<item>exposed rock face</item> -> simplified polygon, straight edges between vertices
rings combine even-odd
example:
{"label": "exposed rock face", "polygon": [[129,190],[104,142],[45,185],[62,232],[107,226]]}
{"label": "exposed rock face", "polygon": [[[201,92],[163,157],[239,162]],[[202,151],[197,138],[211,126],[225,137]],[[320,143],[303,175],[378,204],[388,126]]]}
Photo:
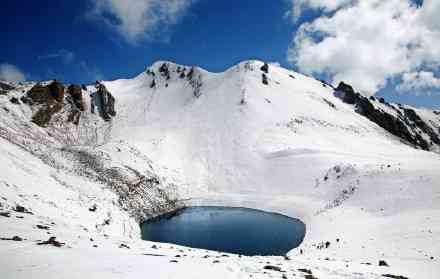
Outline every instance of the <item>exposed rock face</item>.
{"label": "exposed rock face", "polygon": [[[397,108],[385,102],[383,98],[379,98],[379,103],[387,106],[396,111],[397,116],[391,114],[373,105],[374,99],[365,97],[360,94],[355,92],[351,86],[345,83],[341,82],[336,89],[334,94],[345,102],[345,103],[355,105],[356,112],[364,116],[392,134],[404,140],[414,146],[427,150],[431,150],[432,145],[440,145],[440,140],[439,136],[440,132],[438,133],[422,120],[418,114],[412,109],[401,107]],[[430,141],[427,140],[428,137]]]}
{"label": "exposed rock face", "polygon": [[71,122],[78,126],[80,118],[82,112],[85,111],[85,103],[83,98],[82,89],[80,85],[70,85],[67,90],[67,92],[66,101],[71,104],[71,108],[69,111],[68,118],[68,122]]}
{"label": "exposed rock face", "polygon": [[61,102],[64,100],[65,88],[63,84],[62,83],[55,80],[50,84],[49,85],[50,92],[53,98],[55,98],[56,101]]}
{"label": "exposed rock face", "polygon": [[85,103],[83,98],[82,89],[80,85],[70,85],[68,88],[67,92],[73,102],[74,105],[81,111],[85,111]]}
{"label": "exposed rock face", "polygon": [[59,81],[55,81],[48,85],[49,86],[44,86],[40,84],[35,85],[28,93],[26,97],[22,98],[22,101],[30,105],[35,104],[40,105],[39,110],[34,114],[32,118],[32,122],[42,127],[46,127],[50,121],[53,115],[58,112],[63,108],[64,91],[64,87]]}
{"label": "exposed rock face", "polygon": [[97,90],[96,94],[95,99],[97,99],[97,103],[99,103],[100,113],[103,119],[107,121],[110,121],[112,117],[116,116],[115,105],[115,99],[103,84],[99,83],[97,85],[98,92]]}
{"label": "exposed rock face", "polygon": [[6,95],[8,91],[15,89],[14,87],[6,83],[0,82],[0,95]]}
{"label": "exposed rock face", "polygon": [[345,103],[350,104],[355,104],[358,97],[351,86],[343,82],[341,82],[336,89],[335,95],[344,101]]}
{"label": "exposed rock face", "polygon": [[165,62],[164,65],[163,63],[159,69],[159,71],[163,77],[164,76],[168,81],[170,78],[170,72],[168,66],[167,62],[166,64]]}
{"label": "exposed rock face", "polygon": [[269,84],[267,75],[263,73],[262,76],[262,82],[264,85],[268,85]]}
{"label": "exposed rock face", "polygon": [[191,68],[186,76],[186,77],[188,80],[193,89],[193,96],[197,98],[201,96],[202,92],[201,93],[201,88],[203,84],[202,82],[202,78],[200,74],[196,74],[196,71],[194,67],[191,67]]}
{"label": "exposed rock face", "polygon": [[263,63],[265,64],[259,69],[262,71],[267,74],[268,74],[269,70],[269,65],[267,63]]}

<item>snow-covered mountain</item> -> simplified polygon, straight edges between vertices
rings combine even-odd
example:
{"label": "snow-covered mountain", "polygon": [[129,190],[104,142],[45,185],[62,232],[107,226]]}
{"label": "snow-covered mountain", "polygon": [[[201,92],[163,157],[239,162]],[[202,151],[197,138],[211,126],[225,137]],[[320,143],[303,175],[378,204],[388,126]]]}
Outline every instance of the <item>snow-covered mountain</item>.
{"label": "snow-covered mountain", "polygon": [[[272,65],[257,61],[246,61],[221,73],[210,73],[200,68],[159,61],[135,78],[103,82],[97,86],[64,86],[58,82],[13,84],[2,83],[0,94],[0,149],[2,174],[0,178],[0,211],[11,217],[0,217],[1,237],[24,236],[24,242],[0,241],[0,266],[5,266],[8,278],[29,277],[29,273],[19,248],[27,250],[26,261],[36,266],[40,276],[64,269],[67,262],[76,262],[75,268],[90,272],[98,277],[111,274],[108,265],[115,265],[123,278],[141,274],[153,266],[162,267],[153,272],[156,278],[204,278],[208,275],[220,278],[264,278],[282,275],[262,270],[261,262],[279,263],[288,278],[305,278],[298,268],[309,268],[316,278],[380,278],[382,274],[401,275],[410,278],[439,278],[440,247],[436,244],[440,238],[440,112],[387,103],[383,100],[363,97],[343,82],[336,88],[321,81]],[[190,257],[176,265],[168,260],[177,253],[168,245],[161,245],[163,257],[139,255],[159,253],[147,242],[140,241],[139,221],[186,205],[215,205],[242,206],[277,212],[302,219],[307,225],[306,239],[299,248],[290,252],[291,262],[278,258],[252,258],[231,256],[218,264],[202,257],[208,252],[184,250]],[[47,237],[47,231],[38,229],[37,224],[49,227],[51,233],[72,247],[69,253],[54,249],[54,255],[42,257],[48,251],[33,242]],[[122,241],[133,248],[127,252],[117,248]],[[89,261],[79,260],[85,252],[95,256]],[[378,267],[378,260],[385,260],[390,267]],[[65,271],[65,277],[74,278],[68,267]],[[329,248],[322,249],[324,242],[330,242]],[[25,215],[21,206],[33,213]],[[42,268],[46,260],[51,267]]]}

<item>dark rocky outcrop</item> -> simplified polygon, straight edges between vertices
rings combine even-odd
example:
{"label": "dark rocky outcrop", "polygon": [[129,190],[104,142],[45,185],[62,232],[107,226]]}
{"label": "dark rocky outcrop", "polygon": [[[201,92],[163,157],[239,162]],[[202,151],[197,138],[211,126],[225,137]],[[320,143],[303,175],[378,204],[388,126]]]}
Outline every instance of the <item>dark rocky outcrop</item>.
{"label": "dark rocky outcrop", "polygon": [[27,96],[30,99],[31,103],[44,104],[50,103],[55,101],[62,102],[64,98],[64,87],[59,81],[55,81],[46,86],[42,85],[43,84],[38,84],[33,87],[28,91]]}
{"label": "dark rocky outcrop", "polygon": [[[343,100],[344,102],[355,106],[355,111],[367,118],[392,134],[404,140],[414,146],[426,150],[430,150],[433,144],[440,145],[440,139],[438,134],[426,123],[419,116],[413,109],[405,108],[402,106],[396,107],[389,104],[382,98],[379,99],[379,103],[384,104],[397,112],[397,116],[394,115],[374,106],[372,102],[376,100],[375,98],[368,98],[360,94],[355,92],[351,86],[343,82],[341,82],[334,92],[335,96]],[[430,143],[421,135],[424,134],[430,138]]]}
{"label": "dark rocky outcrop", "polygon": [[420,117],[413,109],[405,108],[404,107],[405,122],[412,127],[415,128],[417,127],[430,137],[431,141],[436,144],[440,146],[440,140],[439,135],[437,135],[433,129],[423,121]]}
{"label": "dark rocky outcrop", "polygon": [[262,76],[262,82],[264,85],[268,85],[269,84],[267,75],[263,73]]}
{"label": "dark rocky outcrop", "polygon": [[14,89],[16,88],[6,83],[2,82],[0,82],[0,90],[7,91],[9,91]]}
{"label": "dark rocky outcrop", "polygon": [[[185,72],[186,70],[184,67],[183,69],[180,73],[179,77],[180,79],[184,79],[186,76]],[[179,74],[179,71],[178,72]]]}
{"label": "dark rocky outcrop", "polygon": [[64,85],[60,82],[56,80],[49,84],[50,94],[51,92],[53,99],[54,97],[56,101],[61,102],[64,100],[65,89]]}
{"label": "dark rocky outcrop", "polygon": [[10,213],[8,212],[0,212],[0,216],[8,218],[10,218]]}
{"label": "dark rocky outcrop", "polygon": [[61,111],[67,105],[71,105],[66,107],[67,117],[68,121],[78,125],[81,112],[85,111],[85,102],[82,90],[82,86],[73,84],[69,86],[66,91],[64,84],[56,80],[48,85],[37,84],[30,89],[25,96],[21,97],[22,102],[31,106],[35,105],[38,109],[34,114],[31,121],[42,127],[47,127],[53,116]]}
{"label": "dark rocky outcrop", "polygon": [[381,276],[383,277],[395,279],[408,279],[410,278],[400,275],[384,274]]}
{"label": "dark rocky outcrop", "polygon": [[193,67],[191,67],[191,68],[186,76],[186,77],[193,89],[193,96],[197,98],[201,96],[202,92],[201,93],[201,88],[203,84],[201,75],[200,74],[196,74],[195,68]]}
{"label": "dark rocky outcrop", "polygon": [[5,95],[10,91],[16,88],[6,83],[0,82],[0,95]]}
{"label": "dark rocky outcrop", "polygon": [[275,271],[282,272],[282,270],[279,266],[267,265],[263,267],[263,268],[267,270],[271,270]]}
{"label": "dark rocky outcrop", "polygon": [[163,63],[159,69],[159,73],[160,72],[162,76],[166,78],[166,80],[169,80],[170,78],[170,72],[168,66],[168,64],[167,63]]}
{"label": "dark rocky outcrop", "polygon": [[263,63],[265,64],[259,69],[262,71],[267,74],[269,73],[269,65],[267,63]]}
{"label": "dark rocky outcrop", "polygon": [[85,103],[82,92],[82,89],[80,85],[70,85],[67,90],[67,94],[66,99],[71,105],[71,109],[69,110],[68,117],[68,122],[71,122],[78,126],[80,118],[82,112],[85,111]]}
{"label": "dark rocky outcrop", "polygon": [[10,100],[11,103],[14,104],[20,104],[19,98],[18,100],[16,97],[12,97]]}
{"label": "dark rocky outcrop", "polygon": [[73,84],[68,87],[67,92],[73,102],[74,105],[81,111],[85,111],[85,102],[83,98],[82,89],[80,85],[75,85]]}
{"label": "dark rocky outcrop", "polygon": [[343,102],[347,103],[348,104],[355,104],[359,96],[355,93],[353,87],[343,82],[341,82],[336,89],[335,94],[338,97],[343,100]]}
{"label": "dark rocky outcrop", "polygon": [[55,81],[50,84],[46,86],[38,84],[31,88],[31,90],[27,92],[26,96],[22,98],[22,101],[27,104],[31,105],[35,104],[40,105],[39,110],[34,114],[32,118],[32,122],[42,127],[46,127],[50,121],[53,115],[58,112],[63,108],[64,91],[64,87],[59,81]]}
{"label": "dark rocky outcrop", "polygon": [[17,241],[23,241],[23,238],[22,238],[18,236],[14,236],[11,238],[0,238],[0,240],[4,240]]}
{"label": "dark rocky outcrop", "polygon": [[37,243],[37,245],[51,245],[59,248],[65,245],[65,243],[60,242],[56,240],[56,237],[51,237],[46,241],[45,241]]}
{"label": "dark rocky outcrop", "polygon": [[97,83],[97,89],[98,89],[96,93],[93,97],[95,99],[94,103],[98,105],[100,114],[102,118],[106,121],[110,121],[112,117],[116,116],[115,103],[115,99],[107,89],[102,83]]}
{"label": "dark rocky outcrop", "polygon": [[186,76],[188,80],[191,80],[193,78],[194,72],[194,67],[191,67],[187,75]]}

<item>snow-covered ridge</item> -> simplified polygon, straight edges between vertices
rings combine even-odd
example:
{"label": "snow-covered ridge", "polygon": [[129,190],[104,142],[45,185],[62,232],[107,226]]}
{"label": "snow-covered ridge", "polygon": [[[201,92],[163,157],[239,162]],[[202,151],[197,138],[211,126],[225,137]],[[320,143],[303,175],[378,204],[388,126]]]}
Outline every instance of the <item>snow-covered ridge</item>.
{"label": "snow-covered ridge", "polygon": [[[23,266],[16,245],[23,245],[31,252],[26,261],[41,266],[40,257],[59,268],[68,264],[102,277],[108,270],[101,257],[113,265],[125,265],[118,270],[126,277],[140,274],[146,267],[159,266],[159,270],[150,268],[156,278],[191,278],[215,274],[219,278],[249,278],[264,278],[280,275],[275,272],[264,273],[259,262],[280,263],[289,278],[305,278],[297,269],[303,267],[310,269],[317,278],[380,278],[382,274],[403,275],[410,278],[437,278],[440,273],[438,262],[440,251],[436,243],[440,238],[440,160],[438,154],[417,149],[359,112],[360,105],[345,102],[330,85],[292,71],[258,61],[246,61],[221,73],[210,73],[200,68],[159,61],[135,78],[101,82],[114,98],[115,115],[106,121],[101,114],[103,104],[96,87],[88,86],[81,90],[85,109],[79,112],[73,95],[66,91],[62,101],[50,100],[49,104],[22,102],[35,83],[17,85],[0,96],[0,149],[2,174],[0,178],[0,212],[8,212],[11,217],[0,217],[0,227],[5,237],[16,235],[26,238],[21,244],[0,241],[0,264],[6,267],[6,278],[16,278]],[[300,248],[289,253],[291,261],[274,258],[231,258],[217,265],[202,258],[207,252],[184,250],[188,257],[175,265],[169,262],[175,254],[169,245],[160,245],[162,250],[149,249],[153,244],[140,241],[138,221],[186,205],[213,205],[242,206],[277,212],[302,219],[307,225],[306,239]],[[49,226],[51,233],[72,247],[72,253],[64,253],[56,260],[34,241],[48,237],[46,231],[35,228],[37,224]],[[42,127],[32,121],[36,113],[54,104],[60,107]],[[414,109],[421,119],[435,130],[440,117],[433,111]],[[376,100],[370,100],[372,106],[398,118],[398,110]],[[19,204],[35,214],[30,216],[14,211]],[[94,254],[90,264],[79,260],[84,253]],[[122,241],[133,249],[125,251],[118,248]],[[385,260],[391,267],[377,267],[378,260]],[[413,130],[428,140],[416,124]],[[78,121],[68,121],[74,111]],[[45,275],[44,267],[33,274]],[[328,249],[321,249],[326,241],[331,243]],[[163,257],[143,256],[160,253]],[[98,248],[93,247],[98,239]]]}

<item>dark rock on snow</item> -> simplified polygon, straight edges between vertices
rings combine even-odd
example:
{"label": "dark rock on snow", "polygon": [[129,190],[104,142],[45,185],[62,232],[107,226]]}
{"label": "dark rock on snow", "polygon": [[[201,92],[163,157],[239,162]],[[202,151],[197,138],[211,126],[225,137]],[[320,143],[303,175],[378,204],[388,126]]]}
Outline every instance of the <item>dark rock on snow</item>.
{"label": "dark rock on snow", "polygon": [[37,243],[37,245],[51,245],[59,248],[65,245],[65,243],[60,242],[56,240],[56,237],[51,237],[46,241],[45,241]]}
{"label": "dark rock on snow", "polygon": [[382,276],[384,277],[396,279],[408,279],[410,278],[400,275],[396,276],[398,275],[384,274]]}
{"label": "dark rock on snow", "polygon": [[[336,89],[334,94],[345,102],[345,103],[354,105],[357,113],[364,116],[392,134],[404,140],[414,146],[428,151],[433,144],[440,145],[440,135],[438,134],[418,116],[414,110],[406,108],[401,108],[391,107],[399,113],[397,117],[384,111],[379,108],[377,108],[372,104],[370,99],[354,92],[353,88],[342,81]],[[431,142],[424,139],[420,133],[420,130],[430,138]],[[385,101],[381,98],[378,102],[385,104]]]}
{"label": "dark rock on snow", "polygon": [[82,90],[81,86],[72,84],[68,87],[67,92],[73,102],[74,105],[81,111],[85,111],[85,103],[83,97]]}
{"label": "dark rock on snow", "polygon": [[23,238],[22,238],[18,236],[14,236],[11,238],[0,238],[0,240],[4,240],[17,241],[23,241]]}
{"label": "dark rock on snow", "polygon": [[98,82],[97,87],[98,91],[96,93],[96,97],[98,101],[100,109],[100,113],[103,119],[107,121],[110,121],[112,117],[116,116],[115,105],[115,99],[107,89],[104,85]]}
{"label": "dark rock on snow", "polygon": [[263,268],[267,270],[271,270],[281,272],[282,270],[280,267],[271,265],[267,265],[263,267]]}
{"label": "dark rock on snow", "polygon": [[32,118],[32,122],[42,127],[46,127],[50,121],[53,115],[60,111],[63,107],[62,102],[64,98],[64,87],[59,81],[55,81],[47,86],[45,86],[38,84],[31,88],[26,97],[22,99],[23,102],[30,105],[35,104],[39,104],[40,106],[38,111],[34,114]]}
{"label": "dark rock on snow", "polygon": [[9,91],[14,89],[16,88],[6,83],[2,82],[0,82],[0,90],[7,91]]}
{"label": "dark rock on snow", "polygon": [[263,63],[265,64],[259,69],[262,71],[267,74],[268,74],[269,70],[269,65],[267,63]]}
{"label": "dark rock on snow", "polygon": [[266,85],[268,85],[269,84],[267,75],[263,73],[262,76],[262,83]]}
{"label": "dark rock on snow", "polygon": [[16,97],[12,97],[10,100],[11,103],[16,104],[20,104],[19,98],[18,100]]}
{"label": "dark rock on snow", "polygon": [[19,213],[24,213],[31,214],[33,213],[24,207],[20,205],[17,205],[13,210]]}
{"label": "dark rock on snow", "polygon": [[48,230],[51,228],[49,226],[43,225],[38,225],[40,224],[36,225],[36,227],[39,229]]}
{"label": "dark rock on snow", "polygon": [[119,248],[124,248],[129,249],[131,248],[127,245],[123,243],[122,242],[119,246]]}
{"label": "dark rock on snow", "polygon": [[91,212],[95,212],[97,209],[97,205],[95,204],[89,208],[90,213]]}
{"label": "dark rock on snow", "polygon": [[1,216],[9,218],[10,217],[10,213],[8,212],[0,212],[0,216]]}

